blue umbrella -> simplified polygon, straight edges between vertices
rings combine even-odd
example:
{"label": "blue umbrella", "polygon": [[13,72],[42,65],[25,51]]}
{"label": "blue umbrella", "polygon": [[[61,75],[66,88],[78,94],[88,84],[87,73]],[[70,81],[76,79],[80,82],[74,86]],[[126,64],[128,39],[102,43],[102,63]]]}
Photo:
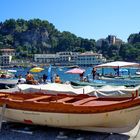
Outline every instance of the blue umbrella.
{"label": "blue umbrella", "polygon": [[51,82],[51,68],[52,70],[51,66],[51,64],[48,69],[47,77],[47,81],[50,82]]}

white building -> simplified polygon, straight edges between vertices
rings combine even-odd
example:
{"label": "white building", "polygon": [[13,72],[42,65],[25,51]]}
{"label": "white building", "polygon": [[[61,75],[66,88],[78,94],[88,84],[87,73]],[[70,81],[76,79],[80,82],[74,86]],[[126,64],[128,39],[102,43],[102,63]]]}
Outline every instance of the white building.
{"label": "white building", "polygon": [[0,64],[1,66],[5,66],[10,65],[10,64],[12,60],[12,56],[10,55],[1,55],[0,58]]}
{"label": "white building", "polygon": [[34,57],[34,61],[40,63],[50,63],[48,64],[53,63],[54,63],[58,61],[58,57],[57,54],[35,54]]}
{"label": "white building", "polygon": [[77,65],[88,66],[97,65],[102,63],[106,61],[106,60],[102,55],[102,54],[95,53],[91,52],[87,52],[80,54],[76,52],[59,52],[55,54],[35,54],[34,59],[35,62],[40,63],[54,64],[67,65]]}
{"label": "white building", "polygon": [[106,60],[102,55],[102,54],[95,53],[91,52],[86,52],[78,55],[78,60],[77,58],[76,64],[80,66],[91,66],[100,64],[106,62]]}
{"label": "white building", "polygon": [[40,63],[45,63],[54,64],[58,63],[62,65],[68,65],[75,64],[76,62],[77,56],[78,58],[78,53],[76,52],[59,52],[55,54],[35,54],[34,57],[34,61]]}
{"label": "white building", "polygon": [[68,65],[68,63],[71,64],[75,64],[76,62],[77,57],[78,59],[78,54],[80,53],[77,52],[57,52],[59,53],[55,53],[59,56],[59,62],[63,63],[64,65]]}

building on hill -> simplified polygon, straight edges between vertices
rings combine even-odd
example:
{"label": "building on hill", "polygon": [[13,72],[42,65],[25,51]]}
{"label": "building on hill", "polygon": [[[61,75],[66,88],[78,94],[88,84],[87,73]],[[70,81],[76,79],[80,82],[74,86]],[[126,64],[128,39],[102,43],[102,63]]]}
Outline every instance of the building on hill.
{"label": "building on hill", "polygon": [[107,35],[109,36],[105,39],[107,40],[109,45],[115,45],[116,41],[116,36],[112,35]]}
{"label": "building on hill", "polygon": [[96,41],[96,45],[97,47],[101,47],[103,44],[103,42],[106,42],[106,39],[102,39],[104,38],[100,39]]}
{"label": "building on hill", "polygon": [[107,35],[109,36],[105,39],[103,39],[103,38],[96,41],[96,45],[97,47],[101,47],[105,41],[109,46],[112,45],[118,45],[119,46],[124,43],[122,40],[113,35]]}

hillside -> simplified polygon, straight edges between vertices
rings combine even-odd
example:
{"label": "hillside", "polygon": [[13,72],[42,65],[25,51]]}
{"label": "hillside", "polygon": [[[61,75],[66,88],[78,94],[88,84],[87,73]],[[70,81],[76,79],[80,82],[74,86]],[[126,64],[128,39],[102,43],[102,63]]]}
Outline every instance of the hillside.
{"label": "hillside", "polygon": [[12,48],[16,50],[16,58],[29,58],[33,57],[33,54],[40,53],[38,54],[47,53],[53,53],[61,51],[79,51],[81,52],[90,51],[102,53],[105,58],[112,60],[120,60],[131,61],[135,61],[139,62],[140,60],[140,34],[131,34],[128,38],[128,43],[126,43],[119,45],[110,45],[105,42],[104,41],[100,47],[96,47],[96,43],[95,39],[86,39],[81,37],[77,37],[77,36],[67,31],[60,32],[58,29],[56,29],[54,25],[46,20],[34,19],[30,20],[18,19],[17,20],[13,19],[10,19],[0,23],[0,49],[3,48]]}

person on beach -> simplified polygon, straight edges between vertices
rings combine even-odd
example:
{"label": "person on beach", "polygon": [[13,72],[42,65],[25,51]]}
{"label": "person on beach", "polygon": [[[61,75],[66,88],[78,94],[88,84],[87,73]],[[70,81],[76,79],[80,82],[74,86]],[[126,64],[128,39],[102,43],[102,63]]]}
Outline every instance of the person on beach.
{"label": "person on beach", "polygon": [[23,75],[19,75],[18,82],[17,84],[22,84],[26,83],[26,79],[21,76]]}
{"label": "person on beach", "polygon": [[89,78],[87,74],[86,78],[85,76],[83,81],[85,82],[89,82]]}
{"label": "person on beach", "polygon": [[93,68],[91,74],[92,72],[93,79],[94,81],[96,74],[96,68]]}
{"label": "person on beach", "polygon": [[27,72],[26,79],[26,83],[29,84],[37,84],[37,82],[38,81],[34,80],[34,76],[29,72]]}
{"label": "person on beach", "polygon": [[61,81],[59,75],[56,75],[55,78],[55,83],[61,83]]}
{"label": "person on beach", "polygon": [[46,83],[47,77],[47,75],[45,74],[43,74],[43,82]]}
{"label": "person on beach", "polygon": [[1,76],[1,78],[6,78],[6,75],[2,73]]}
{"label": "person on beach", "polygon": [[80,77],[80,81],[83,82],[84,78],[84,72],[79,75]]}

